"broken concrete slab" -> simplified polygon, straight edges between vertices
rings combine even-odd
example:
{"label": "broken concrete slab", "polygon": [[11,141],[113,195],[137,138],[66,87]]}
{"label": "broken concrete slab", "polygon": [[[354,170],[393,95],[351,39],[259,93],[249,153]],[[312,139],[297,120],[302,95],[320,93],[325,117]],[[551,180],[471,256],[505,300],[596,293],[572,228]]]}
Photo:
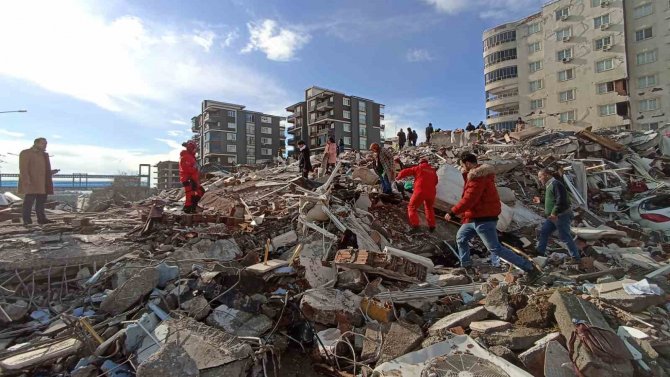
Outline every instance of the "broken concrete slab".
{"label": "broken concrete slab", "polygon": [[535,303],[530,303],[525,307],[516,312],[517,318],[518,318],[516,323],[527,327],[542,328],[546,328],[550,324],[554,308],[553,304],[546,302],[539,302]]}
{"label": "broken concrete slab", "polygon": [[164,261],[156,266],[159,274],[158,288],[165,288],[168,282],[175,280],[179,277],[179,269],[177,266],[173,266],[167,265]]}
{"label": "broken concrete slab", "polygon": [[476,331],[480,333],[490,333],[507,330],[512,327],[512,324],[508,322],[497,320],[486,320],[484,321],[477,321],[470,323],[469,327],[472,331]]}
{"label": "broken concrete slab", "polygon": [[431,326],[428,331],[429,335],[439,335],[444,336],[448,331],[451,328],[459,326],[464,327],[468,327],[472,322],[486,319],[489,315],[489,312],[483,307],[477,307],[475,308],[454,313],[453,313],[441,319]]}
{"label": "broken concrete slab", "polygon": [[225,305],[221,305],[212,311],[205,321],[208,325],[222,329],[228,333],[237,336],[246,336],[257,337],[261,335],[272,328],[273,324],[272,320],[263,314],[258,314],[250,313],[231,308]]}
{"label": "broken concrete slab", "polygon": [[183,348],[178,345],[176,341],[172,341],[167,343],[157,352],[151,356],[137,368],[137,377],[197,377],[201,375],[195,362]]}
{"label": "broken concrete slab", "polygon": [[516,365],[522,365],[522,364],[514,352],[508,348],[501,346],[492,346],[488,348],[489,352],[506,360],[507,361]]}
{"label": "broken concrete slab", "polygon": [[360,270],[356,269],[350,269],[338,273],[337,278],[337,288],[348,290],[358,293],[364,289],[367,283],[364,278],[363,274]]}
{"label": "broken concrete slab", "polygon": [[188,315],[198,321],[201,321],[209,315],[211,311],[211,307],[209,303],[205,297],[201,295],[194,297],[191,299],[182,303],[180,308],[186,311]]}
{"label": "broken concrete slab", "polygon": [[488,346],[503,346],[514,351],[521,351],[526,350],[534,345],[534,343],[546,335],[546,331],[538,329],[519,327],[514,328],[499,332],[485,334],[481,334],[480,337]]}
{"label": "broken concrete slab", "polygon": [[27,301],[19,300],[13,303],[0,303],[0,323],[10,323],[19,320],[23,318],[27,315],[29,310],[29,305]]}
{"label": "broken concrete slab", "polygon": [[335,263],[339,268],[354,269],[359,269],[367,273],[372,274],[381,275],[393,279],[410,282],[420,282],[425,281],[429,268],[423,264],[405,257],[399,256],[384,252],[376,252],[359,249],[343,249],[337,251],[335,258]]}
{"label": "broken concrete slab", "polygon": [[139,271],[108,295],[100,305],[100,309],[112,315],[117,315],[125,311],[156,287],[159,280],[159,271],[155,268],[146,268]]}
{"label": "broken concrete slab", "polygon": [[666,300],[664,295],[631,295],[626,292],[622,289],[611,291],[605,293],[601,293],[597,296],[604,301],[621,309],[635,313],[639,313],[652,306],[663,304]]}
{"label": "broken concrete slab", "polygon": [[423,339],[423,334],[420,326],[405,322],[393,322],[385,335],[380,357],[378,363],[383,363],[394,359],[407,353],[412,351],[418,347]]}
{"label": "broken concrete slab", "polygon": [[382,342],[382,332],[380,328],[376,328],[372,325],[368,325],[365,330],[365,337],[363,343],[363,347],[361,353],[361,359],[366,360],[375,358],[380,350]]}
{"label": "broken concrete slab", "polygon": [[41,364],[47,361],[69,356],[75,354],[82,345],[81,341],[73,338],[69,338],[59,342],[49,345],[26,349],[22,352],[1,360],[0,361],[0,368],[7,370],[17,370],[28,369]]}
{"label": "broken concrete slab", "polygon": [[454,286],[467,284],[471,281],[467,276],[459,274],[447,273],[446,274],[430,275],[426,278],[426,282],[442,287],[447,286]]}
{"label": "broken concrete slab", "polygon": [[545,360],[543,372],[544,377],[577,377],[577,373],[574,371],[574,367],[570,358],[568,350],[557,341],[551,341],[546,345],[544,361]]}
{"label": "broken concrete slab", "polygon": [[272,260],[268,260],[267,263],[262,262],[253,265],[246,268],[246,271],[250,272],[255,274],[262,275],[280,267],[287,266],[289,262],[282,260],[274,259]]}
{"label": "broken concrete slab", "polygon": [[360,324],[362,320],[362,316],[359,309],[360,308],[361,298],[350,291],[341,291],[330,287],[325,289],[313,290],[305,293],[300,302],[300,307],[308,320],[328,325],[338,325],[338,316],[342,316],[355,325]]}
{"label": "broken concrete slab", "polygon": [[535,345],[518,355],[519,359],[527,369],[529,371],[535,376],[541,376],[544,374],[545,358],[545,350],[549,342],[557,340],[562,335],[557,332],[556,333],[552,333],[537,341]]}
{"label": "broken concrete slab", "polygon": [[488,293],[484,301],[484,306],[492,315],[501,320],[506,321],[511,320],[514,310],[510,303],[510,296],[507,291],[507,286],[498,286]]}

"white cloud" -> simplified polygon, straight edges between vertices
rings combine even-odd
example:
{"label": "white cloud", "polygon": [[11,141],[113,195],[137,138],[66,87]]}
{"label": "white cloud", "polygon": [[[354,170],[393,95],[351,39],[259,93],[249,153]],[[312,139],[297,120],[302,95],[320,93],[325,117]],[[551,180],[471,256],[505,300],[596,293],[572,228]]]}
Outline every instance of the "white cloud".
{"label": "white cloud", "polygon": [[410,49],[406,54],[406,58],[408,62],[420,62],[431,61],[435,59],[433,57],[428,50],[424,49]]}
{"label": "white cloud", "polygon": [[204,49],[217,47],[214,31],[200,25],[197,33],[185,33],[184,30],[193,30],[194,25],[167,25],[130,15],[110,17],[104,14],[105,7],[99,5],[94,11],[92,5],[85,1],[65,0],[59,2],[23,0],[2,3],[0,7],[0,46],[12,54],[4,54],[0,62],[0,75],[22,80],[50,91],[95,104],[104,109],[120,113],[150,127],[165,127],[154,122],[167,112],[180,114],[190,105],[196,112],[201,98],[215,97],[223,92],[235,94],[226,101],[244,103],[263,112],[261,105],[276,105],[276,101],[286,97],[286,92],[275,79],[230,60],[231,56],[207,53]]}
{"label": "white cloud", "polygon": [[175,137],[180,136],[184,134],[184,132],[180,130],[169,130],[171,131],[167,131],[168,136],[170,136]]}
{"label": "white cloud", "polygon": [[61,135],[57,134],[53,134],[51,137],[54,139],[61,139],[64,137]]}
{"label": "white cloud", "polygon": [[185,121],[174,119],[175,120],[170,120],[169,123],[177,125],[188,125],[189,123]]}
{"label": "white cloud", "polygon": [[542,4],[545,0],[422,0],[426,3],[434,7],[438,12],[445,13],[452,15],[467,11],[479,11],[480,18],[491,18],[502,19],[532,13],[530,12],[539,11]]}
{"label": "white cloud", "polygon": [[297,51],[301,49],[312,37],[307,33],[280,27],[275,20],[266,19],[258,23],[248,23],[247,26],[249,31],[250,37],[248,44],[241,52],[246,53],[256,50],[263,51],[268,59],[278,61],[289,61],[293,59]]}
{"label": "white cloud", "polygon": [[227,33],[226,34],[221,43],[222,48],[223,47],[230,47],[234,41],[238,39],[239,37],[239,33],[237,29]]}
{"label": "white cloud", "polygon": [[12,137],[17,137],[17,138],[25,136],[25,134],[18,132],[11,131],[3,129],[0,129],[0,135],[2,135]]}

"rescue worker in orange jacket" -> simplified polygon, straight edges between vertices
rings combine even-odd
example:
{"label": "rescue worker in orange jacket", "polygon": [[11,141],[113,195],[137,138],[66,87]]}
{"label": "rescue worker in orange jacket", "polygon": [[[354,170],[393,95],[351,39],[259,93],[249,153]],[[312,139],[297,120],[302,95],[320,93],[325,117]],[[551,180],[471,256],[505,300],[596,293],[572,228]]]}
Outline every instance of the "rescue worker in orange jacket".
{"label": "rescue worker in orange jacket", "polygon": [[406,177],[413,176],[414,180],[413,192],[408,205],[408,216],[410,225],[413,233],[417,233],[419,226],[418,208],[423,204],[426,218],[431,232],[435,230],[436,225],[434,209],[434,205],[436,194],[436,188],[438,181],[436,170],[429,164],[427,159],[421,158],[419,165],[409,168],[404,169],[397,175],[396,180],[400,180]]}
{"label": "rescue worker in orange jacket", "polygon": [[204,189],[200,184],[198,166],[196,160],[197,144],[192,140],[182,144],[186,149],[180,152],[179,169],[179,177],[185,191],[185,203],[183,209],[184,213],[195,213],[197,208],[197,204],[204,194]]}

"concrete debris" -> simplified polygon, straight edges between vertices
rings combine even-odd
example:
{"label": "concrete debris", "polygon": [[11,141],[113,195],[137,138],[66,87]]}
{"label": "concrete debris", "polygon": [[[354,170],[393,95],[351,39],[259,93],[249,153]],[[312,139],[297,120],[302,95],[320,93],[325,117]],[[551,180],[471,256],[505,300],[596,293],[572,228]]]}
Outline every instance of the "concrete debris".
{"label": "concrete debris", "polygon": [[[308,375],[313,368],[319,375],[340,376],[369,375],[372,369],[377,376],[461,375],[558,376],[665,376],[661,370],[670,368],[670,306],[667,302],[670,272],[670,222],[666,213],[670,205],[670,160],[656,149],[667,130],[647,132],[598,130],[574,132],[520,127],[519,132],[477,131],[435,131],[430,143],[393,151],[397,167],[412,167],[425,158],[437,170],[436,229],[410,228],[407,218],[408,195],[415,186],[411,178],[394,185],[390,194],[382,192],[372,153],[341,151],[336,167],[328,175],[319,155],[313,155],[315,168],[324,173],[301,178],[296,161],[280,161],[260,167],[240,166],[224,171],[214,169],[201,178],[206,191],[194,213],[183,213],[183,187],[158,192],[121,185],[93,192],[85,204],[60,195],[47,205],[52,224],[21,227],[21,197],[5,192],[0,200],[0,374],[51,376],[219,376]],[[494,256],[476,236],[470,243],[473,267],[461,268],[458,254],[457,225],[442,218],[461,197],[464,184],[457,157],[465,151],[476,153],[481,163],[492,166],[500,200],[499,239],[509,250],[535,262],[543,274],[536,281]],[[579,251],[579,261],[561,237],[550,234],[544,255],[537,250],[538,234],[547,217],[540,199],[545,197],[545,187],[537,178],[539,169],[551,169],[566,188],[572,204],[571,234]],[[613,360],[583,337],[584,327],[621,347],[626,356]]]}

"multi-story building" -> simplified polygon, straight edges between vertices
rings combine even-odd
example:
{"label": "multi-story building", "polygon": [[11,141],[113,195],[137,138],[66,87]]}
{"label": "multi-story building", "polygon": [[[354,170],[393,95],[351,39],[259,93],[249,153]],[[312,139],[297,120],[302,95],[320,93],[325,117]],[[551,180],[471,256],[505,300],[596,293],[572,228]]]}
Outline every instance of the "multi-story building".
{"label": "multi-story building", "polygon": [[154,165],[156,169],[156,185],[159,190],[163,190],[182,187],[182,186],[179,180],[179,163],[174,161],[161,161]]}
{"label": "multi-story building", "polygon": [[516,22],[506,23],[484,32],[483,37],[487,124],[498,129],[512,129],[519,117],[529,124],[550,128],[560,128],[568,126],[602,128],[652,128],[667,121],[670,110],[670,81],[667,19],[670,15],[669,1],[631,0],[585,0],[580,2],[557,0],[545,4],[541,11]]}
{"label": "multi-story building", "polygon": [[246,110],[245,106],[209,100],[204,100],[202,104],[201,114],[192,118],[192,131],[197,135],[193,138],[199,143],[200,151],[199,156],[202,166],[229,166],[239,164],[254,164],[271,161],[275,157],[282,156],[286,149],[285,127],[281,125],[283,117]]}
{"label": "multi-story building", "polygon": [[295,146],[298,140],[303,140],[314,151],[323,150],[328,137],[332,137],[338,142],[342,138],[346,149],[367,150],[372,143],[379,143],[382,139],[384,112],[384,106],[368,99],[349,95],[332,90],[314,86],[305,90],[305,101],[299,102],[286,108],[287,111],[293,113],[286,119],[294,125],[287,132],[292,135],[289,144]]}

